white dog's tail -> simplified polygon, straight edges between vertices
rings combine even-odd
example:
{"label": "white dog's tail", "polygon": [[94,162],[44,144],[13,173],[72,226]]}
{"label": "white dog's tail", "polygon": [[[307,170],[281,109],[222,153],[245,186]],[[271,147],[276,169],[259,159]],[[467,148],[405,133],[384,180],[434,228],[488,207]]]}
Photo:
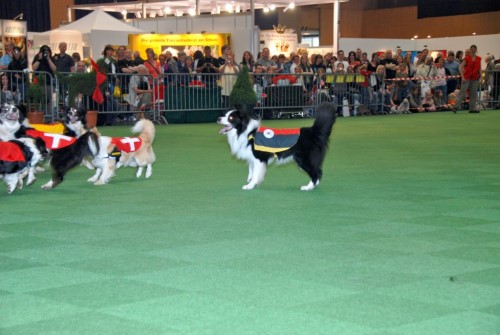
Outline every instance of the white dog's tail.
{"label": "white dog's tail", "polygon": [[151,121],[147,119],[142,119],[138,121],[137,121],[133,127],[132,128],[132,133],[137,134],[141,134],[141,137],[145,137],[149,139],[151,142],[154,140],[155,134],[155,127],[152,121]]}
{"label": "white dog's tail", "polygon": [[100,149],[98,135],[91,131],[84,134],[79,138],[82,138],[87,137],[86,141],[87,139],[88,148],[92,157],[96,157],[98,154]]}

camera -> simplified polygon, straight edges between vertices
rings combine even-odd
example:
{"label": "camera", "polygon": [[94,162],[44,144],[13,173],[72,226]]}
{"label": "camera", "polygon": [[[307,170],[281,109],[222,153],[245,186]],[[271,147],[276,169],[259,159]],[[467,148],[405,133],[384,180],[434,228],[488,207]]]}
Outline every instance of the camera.
{"label": "camera", "polygon": [[46,52],[45,51],[42,55],[43,58],[47,58],[48,57],[48,53]]}

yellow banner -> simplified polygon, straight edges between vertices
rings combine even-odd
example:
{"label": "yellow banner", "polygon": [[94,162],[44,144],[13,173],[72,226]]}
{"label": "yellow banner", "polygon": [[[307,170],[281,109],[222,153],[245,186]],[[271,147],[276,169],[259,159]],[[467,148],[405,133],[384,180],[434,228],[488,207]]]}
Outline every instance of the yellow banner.
{"label": "yellow banner", "polygon": [[221,47],[226,44],[231,45],[231,40],[230,33],[221,33],[217,34],[129,34],[129,44],[134,51],[139,51],[144,60],[146,57],[145,49],[152,48],[156,54],[165,53],[168,49],[175,57],[179,51],[185,51],[187,55],[192,56],[196,50],[203,51],[204,46],[210,46],[212,49],[212,56],[217,57],[221,57]]}

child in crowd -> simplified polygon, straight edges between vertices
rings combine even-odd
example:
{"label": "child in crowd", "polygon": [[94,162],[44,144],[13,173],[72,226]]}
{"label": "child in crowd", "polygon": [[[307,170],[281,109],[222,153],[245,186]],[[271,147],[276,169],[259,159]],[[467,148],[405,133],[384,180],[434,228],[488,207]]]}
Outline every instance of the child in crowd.
{"label": "child in crowd", "polygon": [[437,111],[448,111],[452,110],[453,106],[454,105],[449,104],[447,100],[448,100],[443,91],[439,89],[435,89],[434,98],[434,102]]}
{"label": "child in crowd", "polygon": [[422,106],[425,110],[427,112],[434,112],[436,111],[436,107],[434,101],[431,90],[430,92],[429,90],[428,92],[426,92],[423,99],[422,100]]}

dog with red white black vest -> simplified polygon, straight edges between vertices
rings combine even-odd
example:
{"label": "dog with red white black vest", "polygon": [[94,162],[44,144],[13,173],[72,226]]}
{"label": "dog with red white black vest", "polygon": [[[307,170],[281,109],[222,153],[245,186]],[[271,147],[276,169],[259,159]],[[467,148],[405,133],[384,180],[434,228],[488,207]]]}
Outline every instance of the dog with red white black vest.
{"label": "dog with red white black vest", "polygon": [[136,137],[131,137],[115,138],[107,136],[103,136],[94,128],[84,134],[80,137],[88,137],[88,147],[82,147],[76,152],[66,152],[58,150],[59,155],[53,155],[51,162],[53,169],[52,179],[41,187],[45,189],[52,189],[62,182],[63,177],[67,170],[85,159],[96,169],[95,174],[87,180],[95,185],[102,185],[107,184],[114,175],[117,168],[129,166],[132,167],[138,167],[136,177],[139,178],[142,174],[145,167],[147,179],[152,175],[152,166],[156,159],[152,146],[155,135],[155,126],[150,120],[142,119],[135,123],[132,129],[132,133],[139,135]]}
{"label": "dog with red white black vest", "polygon": [[315,115],[316,119],[312,127],[306,127],[298,129],[273,129],[260,126],[260,120],[254,118],[247,112],[235,110],[228,111],[223,117],[219,117],[217,122],[224,126],[218,133],[227,135],[231,153],[238,158],[247,162],[249,170],[247,183],[241,188],[248,191],[263,182],[269,163],[283,164],[294,160],[300,168],[307,173],[310,179],[309,183],[300,188],[304,191],[313,190],[319,183],[322,176],[322,165],[328,146],[329,138],[336,119],[334,106],[324,102],[317,109]]}

